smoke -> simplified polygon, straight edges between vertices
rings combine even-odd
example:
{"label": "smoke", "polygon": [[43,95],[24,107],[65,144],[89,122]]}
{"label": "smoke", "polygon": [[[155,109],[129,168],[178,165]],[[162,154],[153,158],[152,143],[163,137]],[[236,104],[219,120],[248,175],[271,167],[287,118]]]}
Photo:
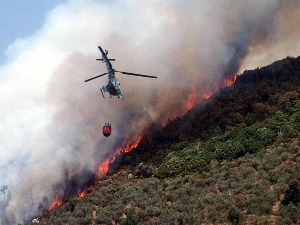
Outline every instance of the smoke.
{"label": "smoke", "polygon": [[[45,24],[33,35],[24,39],[17,40],[7,50],[8,63],[0,67],[0,83],[1,105],[0,118],[1,150],[0,167],[1,185],[8,184],[13,196],[6,211],[13,222],[22,221],[38,213],[38,205],[44,195],[53,200],[56,194],[52,187],[65,179],[66,172],[71,177],[85,170],[93,170],[125,138],[135,138],[151,123],[164,121],[176,110],[184,112],[184,105],[190,91],[194,88],[201,95],[212,82],[237,72],[240,68],[257,62],[256,57],[269,59],[272,54],[280,52],[285,55],[297,53],[295,47],[299,48],[299,44],[295,45],[298,34],[296,22],[299,14],[292,5],[293,1],[266,0],[194,1],[116,1],[104,3],[96,0],[70,0],[49,12]],[[110,98],[103,99],[98,89],[105,81],[105,77],[86,83],[82,81],[105,71],[105,65],[94,59],[99,57],[98,44],[109,50],[109,58],[117,58],[112,67],[118,70],[144,74],[157,75],[159,79],[150,79],[116,74],[121,83],[124,99]],[[101,134],[101,128],[106,121],[112,123],[113,131],[109,138],[104,138]],[[293,15],[288,20],[286,15]]]}
{"label": "smoke", "polygon": [[248,53],[244,59],[240,67],[240,73],[246,69],[253,69],[267,65],[277,60],[290,56],[295,57],[299,56],[300,52],[300,44],[299,40],[300,36],[300,30],[297,26],[297,23],[300,19],[300,1],[296,0],[288,0],[286,1],[282,1],[278,6],[276,17],[272,18],[274,26],[272,27],[273,31],[266,38],[256,35],[252,39],[250,45],[248,48]]}

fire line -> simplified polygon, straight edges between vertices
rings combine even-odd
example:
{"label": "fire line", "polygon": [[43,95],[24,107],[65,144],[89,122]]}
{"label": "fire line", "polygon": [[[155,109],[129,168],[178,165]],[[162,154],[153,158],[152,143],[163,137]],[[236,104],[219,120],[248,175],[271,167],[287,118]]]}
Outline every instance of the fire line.
{"label": "fire line", "polygon": [[[222,87],[228,87],[234,85],[238,76],[235,74],[223,80],[223,84],[217,83],[218,82],[213,83],[211,90],[207,92],[201,96],[196,92],[196,88],[194,86],[190,93],[184,106],[184,114],[192,108],[197,104],[201,103],[204,99],[208,99],[214,94]],[[143,138],[144,137],[140,136],[134,141],[127,141],[126,137],[121,147],[117,147],[115,151],[109,156],[98,166],[97,171],[101,176],[105,176],[109,170],[110,165],[114,163],[117,156],[124,154],[127,154],[132,151],[136,149]],[[51,210],[61,205],[62,201],[60,200],[59,195],[56,195],[54,202],[50,204],[48,209]],[[84,198],[87,193],[87,189],[85,189],[79,193],[79,197]],[[179,116],[176,112],[176,115],[170,116],[171,120]],[[162,125],[164,126],[167,124],[162,121]]]}

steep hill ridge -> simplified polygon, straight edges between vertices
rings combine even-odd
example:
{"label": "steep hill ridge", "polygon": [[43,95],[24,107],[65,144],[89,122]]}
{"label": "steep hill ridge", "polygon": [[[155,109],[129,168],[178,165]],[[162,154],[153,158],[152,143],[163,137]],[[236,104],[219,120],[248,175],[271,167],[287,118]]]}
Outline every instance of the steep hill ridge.
{"label": "steep hill ridge", "polygon": [[165,127],[155,125],[145,134],[136,151],[128,153],[121,162],[122,166],[97,182],[84,198],[72,197],[67,202],[51,211],[43,210],[40,216],[40,224],[162,224],[297,224],[300,220],[300,209],[296,202],[286,198],[290,183],[296,182],[296,192],[300,176],[300,58],[287,57],[268,66],[245,72],[239,76],[234,86],[225,88],[218,93],[207,103],[197,106],[182,117],[169,122]]}

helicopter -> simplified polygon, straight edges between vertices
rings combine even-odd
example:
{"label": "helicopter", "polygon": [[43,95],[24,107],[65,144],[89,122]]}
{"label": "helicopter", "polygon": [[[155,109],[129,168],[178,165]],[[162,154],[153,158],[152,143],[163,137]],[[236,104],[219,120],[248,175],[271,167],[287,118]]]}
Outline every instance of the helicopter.
{"label": "helicopter", "polygon": [[105,99],[105,95],[104,97],[105,92],[108,92],[110,94],[110,98],[113,96],[118,96],[119,99],[123,99],[123,95],[122,95],[120,83],[118,79],[116,79],[115,74],[117,72],[122,74],[127,75],[137,76],[151,78],[157,78],[156,76],[146,75],[133,73],[121,71],[118,71],[113,68],[110,61],[115,61],[115,59],[110,59],[106,56],[108,55],[108,50],[103,51],[103,50],[99,45],[98,47],[99,49],[102,54],[102,58],[100,59],[95,59],[101,61],[106,64],[106,68],[107,72],[91,78],[90,78],[84,81],[87,82],[105,75],[108,74],[108,81],[104,84],[106,85],[101,86],[100,91],[104,99]]}

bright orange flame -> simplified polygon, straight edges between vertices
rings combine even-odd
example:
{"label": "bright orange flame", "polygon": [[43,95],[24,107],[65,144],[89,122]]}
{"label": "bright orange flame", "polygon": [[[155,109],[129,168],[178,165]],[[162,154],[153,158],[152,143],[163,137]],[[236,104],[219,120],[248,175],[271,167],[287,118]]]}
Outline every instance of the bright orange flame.
{"label": "bright orange flame", "polygon": [[236,74],[228,78],[225,78],[224,82],[225,86],[229,87],[227,86],[231,86],[236,82],[237,76]]}
{"label": "bright orange flame", "polygon": [[110,162],[108,157],[104,162],[103,161],[99,167],[98,166],[98,171],[101,176],[105,176],[108,171]]}
{"label": "bright orange flame", "polygon": [[139,136],[137,140],[134,142],[129,141],[123,149],[123,152],[126,154],[130,152],[136,148],[137,148],[137,147],[142,139],[142,136]]}
{"label": "bright orange flame", "polygon": [[86,188],[77,195],[81,198],[84,198],[87,194],[89,190],[91,190],[93,186],[88,186],[90,187]]}
{"label": "bright orange flame", "polygon": [[179,116],[181,116],[186,113],[197,104],[201,103],[204,99],[206,100],[208,99],[214,94],[219,91],[220,88],[226,86],[226,87],[231,86],[234,84],[237,78],[236,74],[224,79],[223,82],[218,82],[216,81],[209,86],[207,86],[207,91],[201,96],[196,92],[196,88],[194,86],[188,96],[188,97],[184,106],[184,111],[178,112],[180,110],[173,111],[173,114],[166,119],[165,118],[162,122],[162,126],[164,127],[169,122],[167,121],[172,121],[178,117]]}
{"label": "bright orange flame", "polygon": [[196,87],[192,88],[192,91],[188,96],[187,102],[185,104],[185,113],[189,110],[196,104],[198,97],[197,93],[196,92],[196,88],[194,88]]}
{"label": "bright orange flame", "polygon": [[87,189],[84,189],[83,191],[79,193],[79,197],[82,198],[84,198],[85,197],[87,193]]}
{"label": "bright orange flame", "polygon": [[54,202],[51,203],[48,209],[49,211],[55,208],[55,207],[59,207],[62,203],[61,198],[60,200],[58,193],[55,198]]}
{"label": "bright orange flame", "polygon": [[122,145],[122,147],[117,147],[116,151],[103,161],[98,168],[98,172],[101,176],[105,176],[107,173],[109,169],[109,167],[115,160],[117,156],[122,154],[126,154],[132,151],[137,148],[139,144],[142,139],[142,136],[139,136],[136,141],[131,141],[127,142],[125,138],[125,140]]}
{"label": "bright orange flame", "polygon": [[205,99],[209,99],[213,94],[212,92],[209,92],[203,95],[204,100]]}

